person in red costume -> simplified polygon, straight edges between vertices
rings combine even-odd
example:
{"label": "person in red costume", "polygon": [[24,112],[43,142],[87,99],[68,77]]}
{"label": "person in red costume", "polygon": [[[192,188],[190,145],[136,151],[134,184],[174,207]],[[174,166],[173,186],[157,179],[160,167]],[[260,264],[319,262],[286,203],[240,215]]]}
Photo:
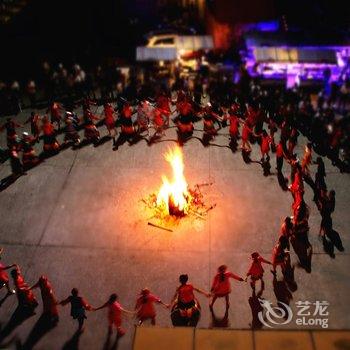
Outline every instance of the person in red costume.
{"label": "person in red costume", "polygon": [[135,131],[133,125],[132,118],[133,110],[129,103],[125,102],[122,109],[120,117],[121,132],[123,135],[128,137],[134,135]]}
{"label": "person in red costume", "polygon": [[177,103],[177,109],[179,113],[179,115],[177,119],[176,124],[180,133],[180,135],[191,136],[193,131],[194,126],[193,125],[193,107],[191,103],[184,97],[184,99]]}
{"label": "person in red costume", "polygon": [[104,120],[104,124],[106,125],[108,132],[110,136],[113,140],[113,145],[115,145],[116,139],[116,131],[114,113],[114,109],[110,103],[106,103],[104,106],[104,113],[105,117]]}
{"label": "person in red costume", "polygon": [[225,297],[226,306],[226,310],[228,310],[230,305],[229,299],[229,295],[231,292],[230,278],[243,282],[244,280],[243,278],[227,270],[227,265],[221,265],[218,269],[217,273],[214,278],[212,283],[211,292],[213,296],[210,305],[210,309],[212,309],[215,302],[217,298]]}
{"label": "person in red costume", "polygon": [[56,123],[58,128],[59,130],[62,117],[61,112],[63,110],[61,106],[58,102],[52,102],[47,112],[50,112],[51,119],[51,123]]}
{"label": "person in red costume", "polygon": [[[1,289],[5,286],[7,290],[8,294],[8,295],[16,293],[15,292],[15,291],[10,289],[9,282],[9,277],[6,271],[7,270],[16,266],[17,266],[16,264],[6,265],[2,264],[1,260],[0,263],[0,289]],[[0,248],[0,261],[3,250],[3,248]]]}
{"label": "person in red costume", "polygon": [[232,140],[236,142],[239,136],[239,124],[240,120],[237,114],[237,108],[239,107],[235,107],[235,105],[232,106],[229,112],[228,118],[229,122],[229,131],[231,139]]}
{"label": "person in red costume", "polygon": [[153,113],[153,121],[156,132],[156,134],[163,136],[164,135],[164,121],[163,117],[162,110],[157,107],[155,107]]}
{"label": "person in red costume", "polygon": [[250,278],[250,284],[253,291],[255,291],[255,286],[256,282],[260,280],[261,282],[261,291],[265,290],[264,289],[265,284],[263,278],[264,270],[262,264],[263,263],[269,264],[271,265],[273,264],[269,261],[263,258],[258,252],[255,252],[251,254],[252,263],[247,273],[245,281],[249,276]]}
{"label": "person in red costume", "polygon": [[281,235],[279,238],[278,242],[276,244],[273,249],[272,258],[272,263],[273,267],[272,272],[275,276],[277,274],[276,270],[277,266],[280,266],[283,274],[285,274],[285,273],[290,262],[290,257],[288,247],[289,249],[289,239],[285,236]]}
{"label": "person in red costume", "polygon": [[297,205],[299,204],[299,200],[303,198],[304,190],[304,186],[302,169],[299,163],[295,164],[296,169],[294,173],[293,183],[289,186],[289,190],[291,191],[294,201]]}
{"label": "person in red costume", "polygon": [[251,135],[253,131],[251,126],[249,125],[248,120],[246,120],[243,125],[241,140],[241,149],[245,151],[250,153],[252,149],[251,148],[250,142],[249,140]]}
{"label": "person in red costume", "polygon": [[43,140],[44,142],[43,148],[44,152],[53,151],[58,151],[60,146],[55,136],[55,130],[53,125],[49,120],[46,114],[43,118],[42,122],[42,126],[41,128],[43,132],[44,138]]}
{"label": "person in red costume", "polygon": [[117,337],[119,338],[123,336],[126,332],[122,327],[122,313],[129,314],[134,314],[134,312],[126,310],[122,306],[118,301],[118,296],[114,293],[109,297],[108,301],[99,307],[98,308],[94,308],[93,311],[97,311],[101,309],[106,308],[108,309],[108,332],[112,334],[113,328],[114,327],[115,327],[117,331]]}
{"label": "person in red costume", "polygon": [[46,276],[42,275],[39,279],[37,283],[33,285],[30,289],[33,290],[31,289],[39,288],[41,292],[41,294],[43,305],[43,314],[49,317],[51,322],[58,322],[59,317],[58,315],[57,300],[54,294],[51,284]]}
{"label": "person in red costume", "polygon": [[180,283],[180,285],[176,290],[174,297],[173,297],[171,305],[178,304],[179,308],[184,309],[190,308],[194,306],[195,304],[196,298],[194,293],[195,291],[199,293],[204,295],[209,298],[210,297],[210,293],[208,293],[196,287],[189,283],[187,283],[188,281],[188,276],[187,274],[185,275],[180,275],[179,279]]}
{"label": "person in red costume", "polygon": [[283,164],[285,156],[284,147],[282,140],[281,139],[276,148],[276,170],[280,173],[282,172]]}
{"label": "person in red costume", "polygon": [[270,137],[266,131],[267,130],[263,130],[261,135],[256,135],[261,138],[260,151],[261,149],[261,161],[264,162],[266,156],[266,161],[269,161],[270,157],[269,156],[270,149],[270,145],[272,141],[271,137]]}
{"label": "person in red costume", "polygon": [[157,97],[156,103],[156,107],[161,111],[162,117],[162,118],[165,117],[165,126],[169,126],[169,121],[171,112],[170,107],[170,98],[165,94],[167,93],[163,92]]}
{"label": "person in red costume", "polygon": [[17,294],[18,303],[20,307],[28,308],[31,312],[34,312],[34,310],[38,305],[38,303],[34,295],[34,294],[29,287],[30,286],[26,283],[18,265],[16,265],[15,269],[11,271],[11,275],[13,279],[15,288],[16,296]]}
{"label": "person in red costume", "polygon": [[151,320],[151,324],[154,325],[156,324],[156,313],[154,305],[154,303],[157,303],[163,305],[164,307],[168,307],[168,305],[162,302],[160,298],[152,294],[148,288],[143,288],[141,292],[136,301],[135,308],[136,314],[139,321],[138,324],[140,325],[145,321],[149,319]]}

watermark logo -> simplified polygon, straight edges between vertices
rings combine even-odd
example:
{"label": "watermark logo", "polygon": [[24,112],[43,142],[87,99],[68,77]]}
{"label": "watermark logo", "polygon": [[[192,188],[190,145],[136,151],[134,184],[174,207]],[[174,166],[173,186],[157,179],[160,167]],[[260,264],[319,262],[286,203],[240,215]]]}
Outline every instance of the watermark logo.
{"label": "watermark logo", "polygon": [[297,301],[295,304],[297,310],[294,317],[292,309],[288,304],[279,301],[277,306],[274,306],[270,301],[258,298],[261,306],[262,306],[262,310],[258,314],[259,321],[265,326],[269,328],[288,324],[292,322],[299,326],[319,327],[324,328],[328,328],[328,319],[329,313],[328,308],[330,304],[326,301],[317,301],[313,302],[307,301]]}
{"label": "watermark logo", "polygon": [[259,299],[260,305],[262,306],[263,310],[258,313],[258,317],[260,322],[264,325],[269,328],[273,328],[273,325],[284,325],[289,323],[292,321],[293,315],[292,309],[286,304],[282,302],[277,303],[282,306],[273,306],[271,302],[263,299]]}

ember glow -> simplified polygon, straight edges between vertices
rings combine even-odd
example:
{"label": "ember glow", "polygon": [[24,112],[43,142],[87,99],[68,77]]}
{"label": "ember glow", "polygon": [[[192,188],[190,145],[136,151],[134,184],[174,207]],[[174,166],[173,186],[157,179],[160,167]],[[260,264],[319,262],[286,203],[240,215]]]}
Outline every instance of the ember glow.
{"label": "ember glow", "polygon": [[176,146],[175,148],[168,151],[165,155],[165,159],[171,165],[173,174],[171,181],[165,176],[162,176],[163,183],[157,195],[156,205],[165,215],[184,216],[188,213],[192,197],[188,189],[188,185],[184,175],[184,169],[183,154],[180,147]]}

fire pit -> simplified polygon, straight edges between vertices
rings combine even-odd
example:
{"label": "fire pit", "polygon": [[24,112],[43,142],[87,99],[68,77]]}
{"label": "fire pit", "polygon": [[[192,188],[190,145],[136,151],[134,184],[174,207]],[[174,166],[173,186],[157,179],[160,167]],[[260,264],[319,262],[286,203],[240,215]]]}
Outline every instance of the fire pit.
{"label": "fire pit", "polygon": [[184,173],[184,165],[182,149],[178,146],[165,152],[165,158],[172,168],[172,176],[170,179],[164,175],[162,177],[162,184],[158,192],[150,195],[147,199],[143,199],[143,201],[152,211],[152,219],[157,219],[159,224],[149,223],[149,225],[170,231],[164,225],[172,224],[180,221],[180,219],[191,216],[201,219],[205,219],[205,216],[209,210],[214,208],[215,205],[208,207],[204,204],[203,195],[200,189],[203,186],[207,186],[212,184],[198,184],[192,189],[190,189],[186,180]]}
{"label": "fire pit", "polygon": [[163,175],[162,179],[163,183],[157,195],[156,204],[159,209],[163,211],[165,215],[171,215],[181,217],[188,214],[189,209],[192,198],[190,193],[188,190],[188,186],[184,174],[184,170],[183,155],[180,147],[176,146],[173,150],[169,150],[165,155],[165,159],[171,165],[173,173],[172,181],[169,181],[167,177]]}

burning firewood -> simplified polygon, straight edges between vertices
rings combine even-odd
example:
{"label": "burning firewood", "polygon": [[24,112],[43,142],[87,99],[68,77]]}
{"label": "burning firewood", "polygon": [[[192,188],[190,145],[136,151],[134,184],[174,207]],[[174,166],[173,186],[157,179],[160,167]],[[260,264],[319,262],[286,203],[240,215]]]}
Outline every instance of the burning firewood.
{"label": "burning firewood", "polygon": [[[141,200],[155,213],[152,217],[168,224],[177,224],[182,217],[190,216],[194,216],[200,219],[204,220],[208,211],[214,208],[216,204],[213,205],[208,208],[204,202],[204,197],[201,191],[201,187],[210,186],[214,183],[206,183],[196,184],[193,188],[189,188],[184,173],[184,164],[182,151],[180,147],[175,147],[174,149],[170,150],[165,154],[165,159],[171,164],[173,175],[170,180],[165,176],[162,177],[163,183],[158,193],[153,193],[148,196],[148,198]],[[148,222],[148,225],[152,226],[172,232],[172,230],[165,228],[165,227]]]}

